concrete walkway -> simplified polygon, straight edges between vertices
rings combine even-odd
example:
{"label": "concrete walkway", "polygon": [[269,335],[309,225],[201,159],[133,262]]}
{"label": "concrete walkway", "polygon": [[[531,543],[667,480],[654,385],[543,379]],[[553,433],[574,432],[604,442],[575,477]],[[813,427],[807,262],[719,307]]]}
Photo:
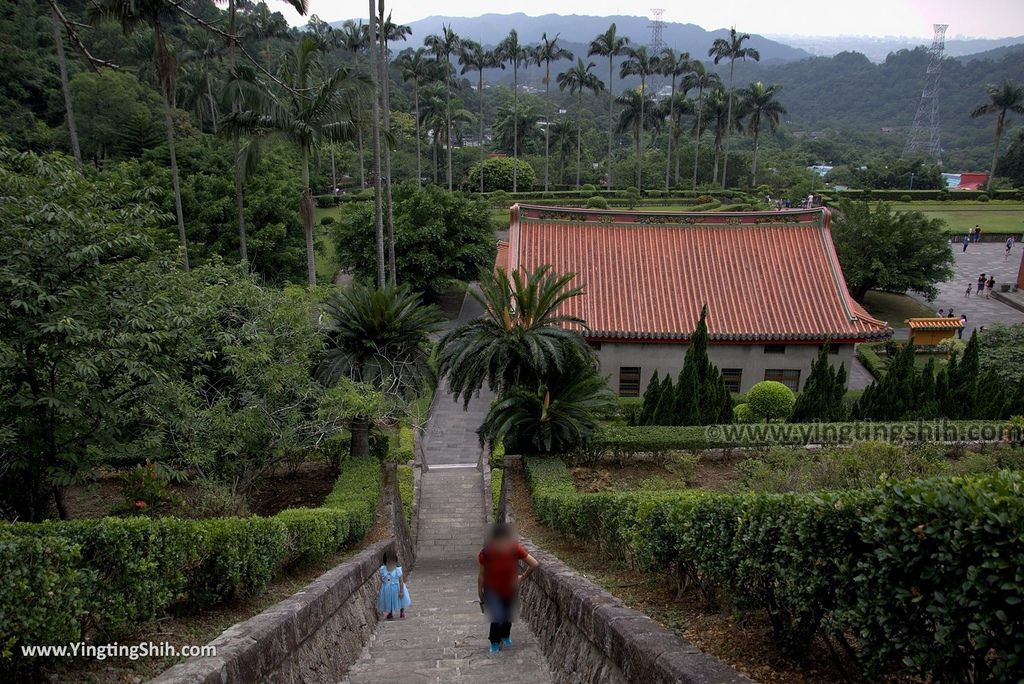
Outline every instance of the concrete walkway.
{"label": "concrete walkway", "polygon": [[488,653],[487,618],[481,614],[476,594],[477,555],[486,531],[485,515],[482,509],[482,479],[478,470],[468,468],[435,470],[423,472],[416,570],[407,578],[413,603],[405,620],[383,621],[344,681],[354,684],[409,684],[450,682],[459,684],[542,683],[553,681],[540,647],[524,622],[515,623],[512,634],[513,647],[496,654]]}
{"label": "concrete walkway", "polygon": [[[981,326],[990,327],[998,323],[1009,325],[1024,322],[1024,313],[996,299],[974,294],[977,279],[980,273],[994,276],[996,291],[1002,283],[1015,283],[1024,243],[1015,244],[1008,260],[1004,258],[1005,244],[1000,242],[970,243],[966,252],[962,251],[962,245],[951,245],[955,262],[954,267],[955,274],[952,280],[938,284],[939,294],[935,301],[927,304],[937,311],[940,307],[947,311],[952,308],[956,316],[967,314],[967,324],[964,331],[964,340],[968,338],[975,328]],[[968,284],[972,285],[972,294],[965,297],[965,291]],[[911,296],[925,303],[921,295],[911,292]]]}

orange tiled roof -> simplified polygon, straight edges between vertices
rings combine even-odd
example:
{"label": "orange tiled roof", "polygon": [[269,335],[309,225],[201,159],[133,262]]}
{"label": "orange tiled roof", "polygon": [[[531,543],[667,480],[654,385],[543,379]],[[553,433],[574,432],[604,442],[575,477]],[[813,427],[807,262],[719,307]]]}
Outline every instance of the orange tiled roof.
{"label": "orange tiled roof", "polygon": [[590,339],[685,340],[693,332],[703,304],[707,302],[709,334],[713,340],[858,341],[890,337],[892,329],[870,315],[849,296],[829,232],[830,214],[827,209],[737,213],[622,212],[515,205],[512,209],[508,249],[498,253],[508,268],[530,270],[549,263],[557,273],[575,272],[587,292],[568,303],[566,312],[587,320]]}
{"label": "orange tiled roof", "polygon": [[910,318],[905,321],[910,329],[919,330],[937,330],[958,329],[965,326],[963,322],[959,317],[920,317],[916,318]]}

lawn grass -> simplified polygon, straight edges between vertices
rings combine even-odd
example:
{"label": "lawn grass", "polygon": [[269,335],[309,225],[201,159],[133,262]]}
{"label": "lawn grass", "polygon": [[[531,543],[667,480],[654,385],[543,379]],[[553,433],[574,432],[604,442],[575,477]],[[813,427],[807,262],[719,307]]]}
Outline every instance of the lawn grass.
{"label": "lawn grass", "polygon": [[906,327],[905,320],[914,317],[930,317],[936,315],[932,309],[907,295],[871,290],[865,297],[864,305],[868,312],[874,317],[887,322],[894,328]]}
{"label": "lawn grass", "polygon": [[890,204],[894,209],[901,211],[918,210],[929,218],[939,218],[945,222],[947,234],[964,234],[978,224],[982,229],[983,235],[987,233],[1018,234],[1024,232],[1024,203],[1012,201],[971,202],[951,201],[921,201],[908,203],[895,202]]}

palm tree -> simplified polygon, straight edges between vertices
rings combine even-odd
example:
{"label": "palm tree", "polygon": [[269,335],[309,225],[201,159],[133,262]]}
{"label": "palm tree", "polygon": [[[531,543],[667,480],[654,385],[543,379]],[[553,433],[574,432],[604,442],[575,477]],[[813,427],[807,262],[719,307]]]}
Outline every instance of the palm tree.
{"label": "palm tree", "polygon": [[[639,76],[641,81],[640,91],[643,96],[639,98],[640,108],[640,121],[646,120],[645,113],[645,105],[648,100],[646,93],[646,82],[648,77],[659,72],[659,57],[650,54],[645,46],[630,48],[626,51],[627,59],[623,61],[620,67],[620,77],[624,78],[631,75]],[[638,191],[642,190],[641,138],[637,136],[636,143],[637,166],[636,173],[636,186]],[[640,132],[642,136],[642,126]]]}
{"label": "palm tree", "polygon": [[[520,65],[527,66],[533,52],[530,46],[519,44],[517,31],[513,28],[506,38],[500,42],[495,51],[499,59],[512,65],[513,71],[513,109],[514,113],[513,120],[514,126],[518,126],[518,70]],[[513,165],[513,193],[518,190],[518,146],[513,144],[513,155],[515,163]],[[513,130],[513,140],[519,141],[518,130]]]}
{"label": "palm tree", "polygon": [[[730,63],[728,103],[728,119],[732,121],[734,63],[736,59],[752,59],[759,62],[760,54],[755,48],[743,47],[743,43],[751,38],[748,34],[738,34],[733,26],[728,39],[720,38],[716,39],[709,50],[708,55],[713,58],[716,65],[723,59],[728,59]],[[723,163],[722,186],[724,190],[726,183],[729,147],[729,138],[727,132],[725,140],[725,149]]]}
{"label": "palm tree", "polygon": [[683,88],[686,92],[695,88],[699,91],[695,108],[697,113],[697,120],[694,128],[695,132],[695,144],[692,189],[696,190],[697,185],[700,142],[700,138],[703,131],[702,118],[704,107],[704,94],[706,90],[721,88],[721,79],[716,73],[707,71],[703,63],[699,60],[695,60],[691,64],[690,72],[683,78]]}
{"label": "palm tree", "polygon": [[565,59],[570,61],[574,54],[558,45],[559,33],[549,40],[545,31],[542,35],[541,41],[534,51],[534,58],[538,66],[545,64],[545,74],[544,78],[546,106],[545,111],[545,154],[544,187],[546,192],[549,188],[549,134],[551,101],[550,96],[550,68],[551,62]]}
{"label": "palm tree", "polygon": [[608,141],[607,164],[607,189],[612,189],[613,130],[615,123],[613,111],[615,102],[613,83],[614,73],[613,68],[614,58],[623,54],[630,42],[628,37],[617,35],[616,23],[612,23],[606,32],[597,36],[591,42],[588,49],[588,57],[596,55],[608,58],[609,78],[607,83],[608,95]]}
{"label": "palm tree", "polygon": [[485,158],[484,133],[484,108],[483,75],[484,69],[494,67],[504,68],[504,64],[498,61],[493,52],[484,49],[481,44],[470,40],[464,40],[460,50],[459,60],[462,65],[461,75],[473,70],[478,72],[479,124],[480,176],[480,192],[484,193],[484,164]]}
{"label": "palm tree", "polygon": [[365,93],[369,85],[368,80],[349,67],[341,67],[318,83],[322,68],[319,59],[320,47],[312,35],[302,35],[283,66],[282,79],[289,87],[280,97],[271,96],[264,115],[253,120],[251,126],[284,137],[298,147],[301,153],[301,166],[303,187],[299,210],[306,238],[307,274],[309,284],[316,284],[315,259],[313,240],[313,202],[310,184],[309,164],[311,151],[323,140],[348,140],[353,136],[356,117],[352,102],[354,94]]}
{"label": "palm tree", "polygon": [[560,90],[568,89],[577,96],[576,126],[577,130],[576,153],[577,157],[576,188],[580,188],[581,176],[581,129],[582,95],[585,90],[590,90],[597,96],[604,88],[604,84],[592,71],[595,67],[594,62],[588,62],[585,66],[581,58],[577,58],[577,64],[573,68],[558,74],[557,79]]}
{"label": "palm tree", "polygon": [[442,30],[441,34],[433,34],[426,37],[424,41],[424,46],[433,53],[446,86],[446,126],[449,132],[445,135],[447,152],[447,170],[446,177],[449,191],[453,190],[451,139],[451,88],[453,68],[451,62],[452,55],[456,54],[463,40],[452,30],[450,25],[445,25]]}
{"label": "palm tree", "polygon": [[176,217],[184,270],[189,271],[188,247],[182,205],[180,178],[177,162],[172,109],[177,73],[177,64],[168,43],[165,24],[177,19],[177,8],[168,0],[98,0],[90,8],[90,12],[102,19],[114,20],[120,23],[126,36],[143,25],[153,31],[153,49],[152,58],[163,103],[165,131],[168,148]]}
{"label": "palm tree", "polygon": [[498,108],[493,126],[494,139],[499,149],[510,150],[515,156],[523,152],[527,140],[539,135],[538,124],[540,118],[534,106],[528,105],[517,110],[512,106],[505,104]]}
{"label": "palm tree", "polygon": [[780,88],[773,85],[766,86],[759,80],[740,91],[741,108],[747,121],[747,130],[753,136],[754,146],[752,165],[752,187],[757,187],[758,171],[759,135],[762,127],[766,126],[769,131],[773,131],[778,127],[781,115],[786,113],[786,109],[775,97]]}
{"label": "palm tree", "polygon": [[417,174],[417,184],[422,183],[422,163],[421,146],[422,134],[420,124],[420,87],[431,79],[436,64],[426,58],[426,51],[423,47],[416,49],[406,49],[399,55],[395,62],[401,73],[404,81],[412,81],[413,91],[416,144]]}
{"label": "palm tree", "polygon": [[[330,387],[345,379],[368,384],[376,389],[395,396],[406,397],[422,388],[434,375],[430,362],[432,347],[431,335],[437,331],[444,318],[435,307],[422,304],[421,298],[406,286],[375,288],[358,283],[335,294],[326,306],[328,347],[322,364],[317,370],[318,379]],[[354,456],[366,455],[368,451],[368,425],[365,416],[358,416],[352,421],[350,454]]]}
{"label": "palm tree", "polygon": [[558,154],[558,170],[557,174],[558,184],[564,184],[566,164],[569,155],[575,147],[577,142],[576,125],[575,121],[565,116],[561,116],[553,121],[551,127],[551,134],[555,149]]}
{"label": "palm tree", "polygon": [[377,20],[379,47],[378,82],[380,102],[383,110],[383,121],[375,122],[378,126],[382,123],[387,140],[382,147],[383,174],[386,184],[385,189],[388,266],[389,279],[393,286],[397,281],[397,268],[396,264],[392,185],[391,149],[390,80],[390,53],[389,44],[393,41],[404,41],[412,30],[407,26],[393,23],[390,12],[385,19],[384,12],[384,1],[380,0],[378,4],[379,12]]}
{"label": "palm tree", "polygon": [[624,90],[616,99],[617,103],[622,106],[615,130],[620,134],[629,131],[633,137],[636,149],[636,161],[638,165],[642,163],[640,152],[640,142],[644,130],[653,130],[657,124],[657,112],[649,96],[643,94],[640,88]]}
{"label": "palm tree", "polygon": [[462,398],[465,403],[486,384],[492,391],[503,392],[515,386],[538,387],[541,380],[565,366],[574,354],[584,359],[591,359],[593,353],[579,331],[586,329],[585,320],[559,311],[565,303],[583,293],[583,287],[569,285],[575,274],[556,275],[548,266],[541,266],[528,275],[517,271],[510,275],[501,269],[482,278],[479,292],[471,289],[470,294],[484,307],[483,315],[448,332],[441,341],[438,358],[440,374],[448,376],[450,387],[455,399]]}
{"label": "palm tree", "polygon": [[670,124],[671,147],[675,152],[673,156],[674,164],[673,185],[678,187],[680,174],[681,156],[678,152],[680,139],[684,130],[683,124],[684,118],[694,115],[694,103],[682,92],[677,92],[674,97],[667,101],[660,103],[659,117],[664,117]]}
{"label": "palm tree", "polygon": [[481,436],[491,444],[501,440],[510,453],[568,453],[588,443],[598,425],[598,416],[607,411],[615,402],[603,378],[598,375],[595,364],[582,359],[572,358],[564,371],[552,374],[538,387],[515,387],[501,396],[491,407],[481,427]]}
{"label": "palm tree", "polygon": [[993,157],[989,177],[985,189],[990,189],[995,174],[1002,135],[1004,131],[1006,114],[1010,112],[1020,115],[1024,115],[1024,86],[1018,85],[1007,80],[1001,85],[991,85],[987,87],[989,102],[975,108],[971,113],[972,119],[991,114],[997,114],[995,133]]}
{"label": "palm tree", "polygon": [[666,47],[662,51],[659,59],[661,75],[671,76],[671,92],[669,100],[669,107],[668,118],[672,131],[668,137],[666,161],[665,188],[667,194],[670,189],[670,176],[672,165],[672,158],[673,144],[677,138],[675,134],[678,129],[675,113],[676,99],[676,83],[678,78],[688,73],[691,69],[690,64],[691,60],[688,52],[677,53],[674,49]]}
{"label": "palm tree", "polygon": [[729,116],[728,99],[724,92],[719,89],[714,89],[705,97],[704,104],[703,121],[705,128],[710,127],[713,133],[714,157],[713,177],[717,183],[719,164],[721,160],[723,143],[731,132],[739,129],[736,119]]}

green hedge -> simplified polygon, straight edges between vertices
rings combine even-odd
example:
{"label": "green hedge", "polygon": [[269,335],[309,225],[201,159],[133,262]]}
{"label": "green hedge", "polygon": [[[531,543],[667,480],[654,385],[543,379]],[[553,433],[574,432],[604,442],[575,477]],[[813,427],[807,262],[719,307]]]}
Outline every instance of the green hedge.
{"label": "green hedge", "polygon": [[407,523],[412,524],[412,511],[415,483],[415,477],[413,467],[404,463],[397,465],[397,474],[399,491],[401,496],[404,517]]}
{"label": "green hedge", "polygon": [[[848,443],[871,440],[894,441],[937,441],[940,436],[945,441],[974,441],[987,435],[992,439],[998,439],[1006,421],[937,421],[920,423],[911,422],[873,423],[866,422],[737,424],[705,426],[641,426],[607,425],[599,427],[587,448],[573,457],[588,458],[603,456],[625,458],[635,454],[720,448]],[[947,431],[937,436],[934,430],[940,426]]]}
{"label": "green hedge", "polygon": [[22,644],[55,644],[94,638],[113,639],[153,619],[185,610],[198,609],[257,594],[282,571],[301,564],[321,560],[362,539],[373,524],[379,496],[381,476],[379,462],[369,459],[348,460],[335,486],[320,509],[289,509],[275,516],[197,520],[170,518],[113,518],[0,525],[0,571],[5,577],[0,594],[0,667],[18,668],[25,663],[10,659]]}
{"label": "green hedge", "polygon": [[503,469],[498,468],[491,470],[491,491],[492,513],[492,520],[497,521],[499,517],[499,508],[503,477]]}
{"label": "green hedge", "polygon": [[733,495],[697,491],[578,494],[562,460],[527,458],[526,471],[538,517],[548,525],[632,559],[643,568],[673,572],[679,584],[697,587],[709,597],[729,597],[740,605],[755,606],[767,612],[776,641],[788,655],[803,654],[819,631],[839,641],[850,638],[865,673],[875,679],[893,673],[934,678],[941,681],[1013,681],[1024,663],[1024,574],[1024,476],[1018,472],[894,483],[875,489],[827,494]]}
{"label": "green hedge", "polygon": [[832,195],[838,198],[881,200],[892,202],[904,202],[904,196],[909,196],[912,201],[940,200],[959,201],[979,201],[982,195],[1001,200],[1019,200],[1024,198],[1022,191],[1013,189],[998,190],[988,193],[982,191],[950,190],[939,189],[929,190],[912,190],[900,189],[880,190],[848,189],[850,190],[833,191]]}
{"label": "green hedge", "polygon": [[880,357],[875,350],[875,344],[861,344],[856,346],[856,353],[859,359],[876,380],[880,380],[885,373],[886,368],[886,364]]}

